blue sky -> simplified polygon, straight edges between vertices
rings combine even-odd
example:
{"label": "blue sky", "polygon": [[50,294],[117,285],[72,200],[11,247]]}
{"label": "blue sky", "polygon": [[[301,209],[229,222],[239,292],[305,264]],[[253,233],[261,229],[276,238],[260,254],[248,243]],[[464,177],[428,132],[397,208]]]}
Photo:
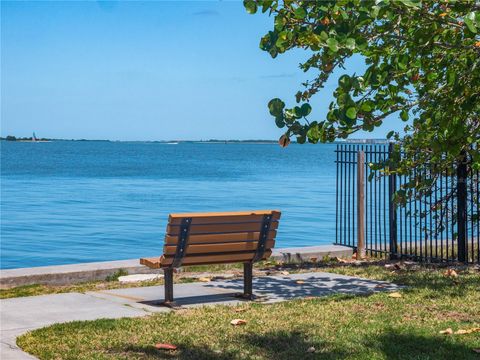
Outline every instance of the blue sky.
{"label": "blue sky", "polygon": [[[37,2],[1,1],[1,135],[31,136],[33,131],[42,137],[128,140],[209,139],[277,139],[281,134],[265,106],[272,97],[279,97],[293,104],[295,92],[301,88],[301,82],[315,74],[303,74],[297,64],[308,57],[308,52],[296,50],[273,59],[258,47],[260,38],[272,27],[273,19],[264,14],[250,15],[245,12],[241,1],[147,2],[73,2]],[[329,104],[335,78],[322,94],[318,94],[313,102],[312,120],[321,119]],[[363,62],[358,59],[350,63],[349,71],[361,70]],[[382,137],[388,130],[383,130],[355,137]]]}

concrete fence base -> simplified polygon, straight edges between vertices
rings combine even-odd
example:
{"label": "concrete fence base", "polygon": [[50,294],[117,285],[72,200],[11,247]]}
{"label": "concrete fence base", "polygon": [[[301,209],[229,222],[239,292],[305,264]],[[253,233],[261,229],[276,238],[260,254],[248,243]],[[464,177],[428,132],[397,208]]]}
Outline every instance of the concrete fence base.
{"label": "concrete fence base", "polygon": [[[162,273],[161,269],[151,269],[145,266],[139,264],[139,259],[89,263],[66,265],[61,265],[40,267],[3,270],[0,271],[0,288],[9,288],[24,285],[38,284],[55,285],[64,285],[90,281],[105,280],[108,276],[112,275],[121,270],[123,270],[131,274]],[[352,249],[347,247],[332,245],[295,248],[274,249],[271,258],[278,261],[289,262],[321,261],[325,257],[352,257]]]}

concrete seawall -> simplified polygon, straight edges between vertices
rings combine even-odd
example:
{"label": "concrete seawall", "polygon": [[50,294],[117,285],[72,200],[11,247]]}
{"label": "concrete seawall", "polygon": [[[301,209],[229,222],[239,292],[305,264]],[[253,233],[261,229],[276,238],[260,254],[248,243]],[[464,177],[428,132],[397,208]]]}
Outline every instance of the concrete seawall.
{"label": "concrete seawall", "polygon": [[[139,259],[133,259],[129,260],[125,260],[64,265],[0,270],[0,288],[7,288],[24,285],[38,284],[59,285],[64,285],[89,281],[102,280],[120,270],[124,270],[131,274],[161,273],[161,270],[151,269],[145,266],[139,264]],[[320,261],[326,256],[333,257],[352,257],[352,249],[347,247],[335,245],[323,245],[310,247],[292,248],[275,249],[271,257],[277,261],[290,262],[312,261],[314,259]]]}

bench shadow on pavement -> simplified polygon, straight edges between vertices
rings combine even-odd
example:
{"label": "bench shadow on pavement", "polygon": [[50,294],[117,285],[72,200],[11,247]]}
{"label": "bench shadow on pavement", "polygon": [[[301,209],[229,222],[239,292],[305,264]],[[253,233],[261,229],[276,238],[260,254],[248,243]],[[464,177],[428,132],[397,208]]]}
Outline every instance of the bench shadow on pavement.
{"label": "bench shadow on pavement", "polygon": [[[199,305],[213,304],[217,304],[231,302],[241,300],[234,296],[238,293],[232,292],[233,293],[210,294],[191,296],[180,296],[174,298],[176,304],[180,306]],[[159,300],[147,301],[141,301],[138,303],[142,304],[156,307],[163,306],[163,299],[157,299]]]}
{"label": "bench shadow on pavement", "polygon": [[[282,278],[276,277],[262,277],[254,279],[253,291],[272,298],[283,299],[301,298],[309,296],[325,296],[335,294],[346,294],[359,295],[368,294],[374,292],[398,290],[398,285],[355,278],[330,277],[324,276],[310,276],[303,278],[293,279],[289,277]],[[204,286],[240,292],[243,290],[243,283],[241,279],[228,282],[210,283]],[[302,283],[296,283],[301,279]]]}
{"label": "bench shadow on pavement", "polygon": [[[376,292],[398,290],[398,286],[394,284],[354,278],[333,277],[325,276],[310,276],[296,279],[289,277],[259,277],[254,279],[253,289],[255,294],[266,297],[264,300],[278,301],[297,298],[326,296],[335,294],[358,295],[364,295]],[[243,292],[243,279],[236,279],[227,281],[216,281],[202,285],[210,292],[203,295],[186,296],[175,297],[175,302],[181,306],[223,303],[233,302],[242,300],[234,296]],[[162,299],[151,301],[144,301],[140,303],[152,306],[161,306]],[[210,291],[221,290],[221,293],[211,293]],[[302,283],[297,283],[300,279]]]}

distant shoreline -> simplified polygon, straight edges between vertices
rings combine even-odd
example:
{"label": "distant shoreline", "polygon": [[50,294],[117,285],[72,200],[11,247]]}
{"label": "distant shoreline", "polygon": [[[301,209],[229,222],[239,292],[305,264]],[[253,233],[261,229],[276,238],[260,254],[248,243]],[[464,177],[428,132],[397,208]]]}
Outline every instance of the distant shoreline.
{"label": "distant shoreline", "polygon": [[[0,137],[0,141],[11,142],[24,142],[35,143],[58,142],[108,142],[115,143],[119,142],[124,143],[142,143],[175,144],[187,143],[204,144],[277,144],[278,140],[265,140],[261,139],[257,140],[220,140],[216,139],[206,140],[110,140],[102,139],[98,140],[84,139],[57,139],[43,138],[35,140],[24,138],[17,138],[14,140]],[[333,143],[346,144],[344,143],[381,144],[388,143],[388,141],[384,139],[349,139],[342,141],[336,141]],[[292,141],[292,143],[296,143],[296,141]]]}

